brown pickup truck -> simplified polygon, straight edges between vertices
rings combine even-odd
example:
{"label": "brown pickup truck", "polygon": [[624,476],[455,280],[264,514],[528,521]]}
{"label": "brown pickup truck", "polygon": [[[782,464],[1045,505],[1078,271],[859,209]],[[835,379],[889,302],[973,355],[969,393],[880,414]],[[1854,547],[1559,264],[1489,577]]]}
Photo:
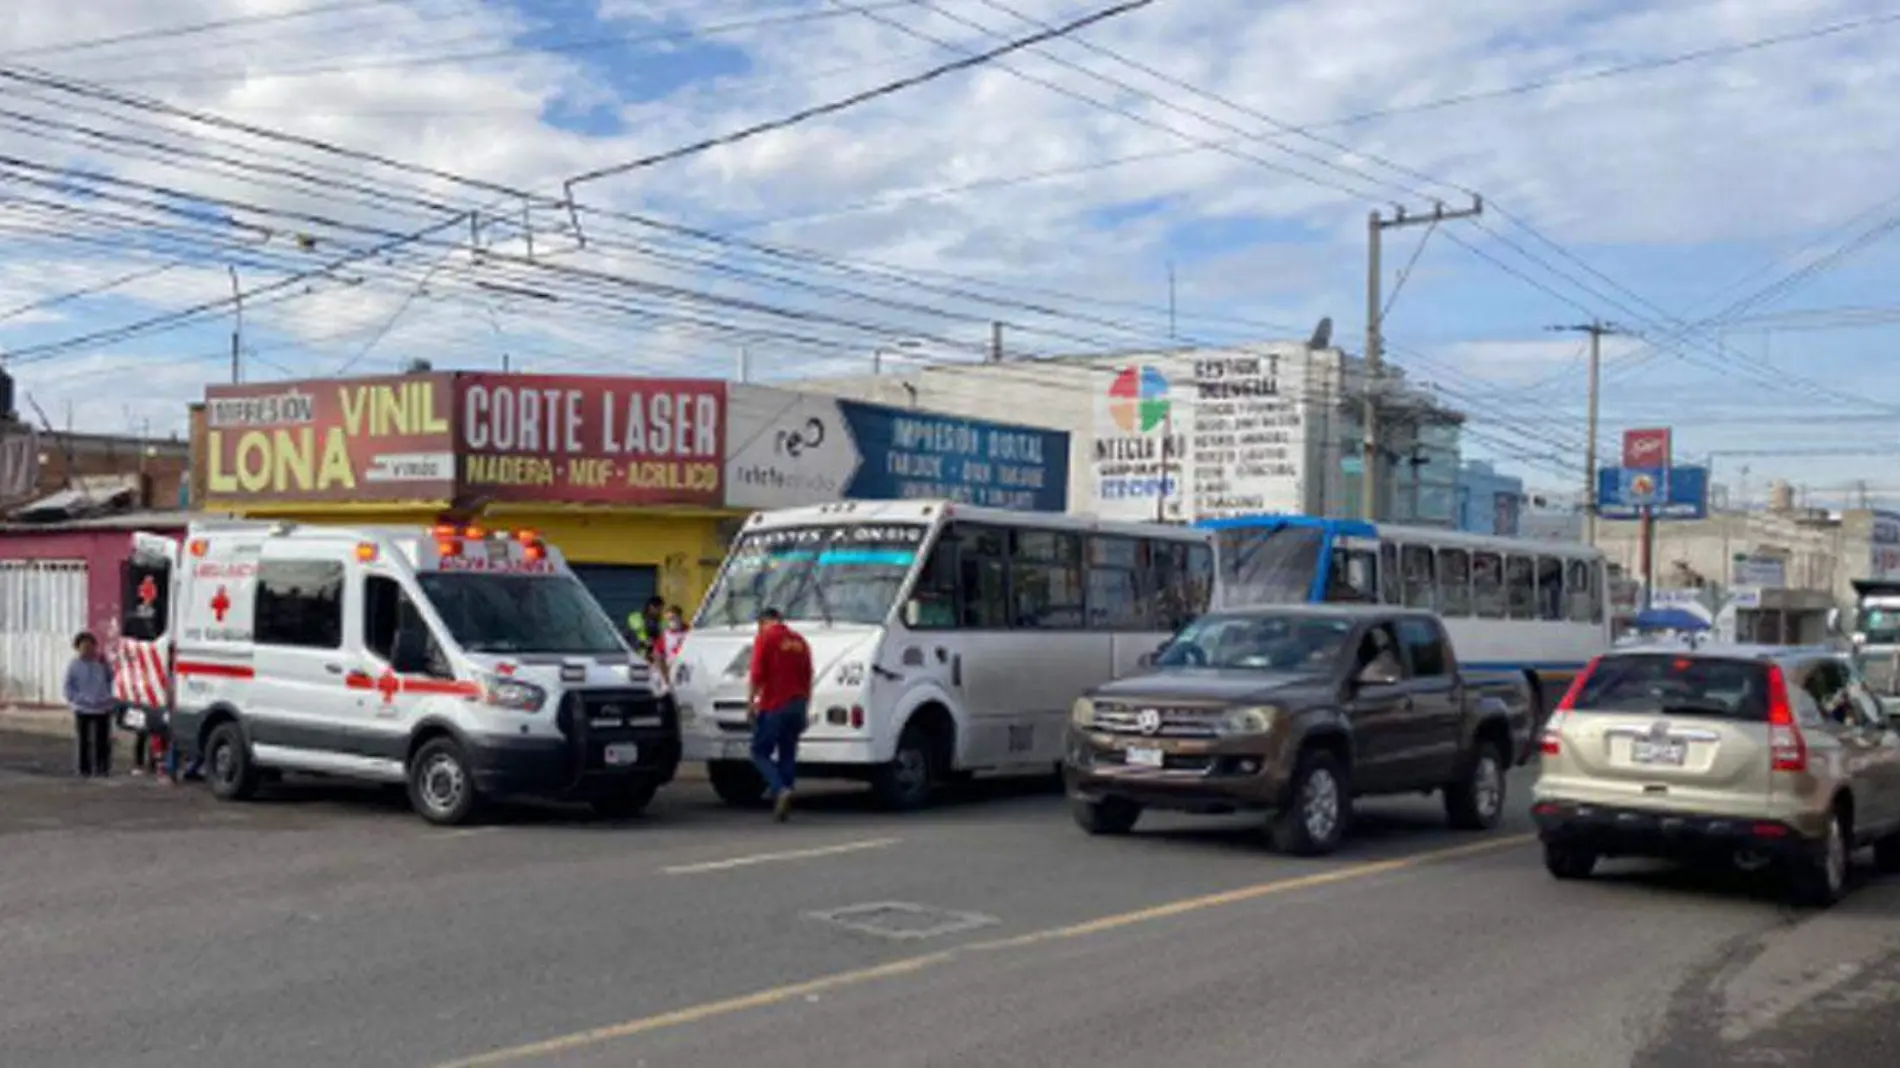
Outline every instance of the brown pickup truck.
{"label": "brown pickup truck", "polygon": [[1149,673],[1110,682],[1075,701],[1064,769],[1075,818],[1092,835],[1130,832],[1145,808],[1214,813],[1257,811],[1271,813],[1269,828],[1279,849],[1310,856],[1337,848],[1349,824],[1352,799],[1370,795],[1442,791],[1450,821],[1459,828],[1491,829],[1504,811],[1506,771],[1529,752],[1532,726],[1527,702],[1509,700],[1461,672],[1441,621],[1428,612],[1374,606],[1309,605],[1217,612],[1191,622],[1154,657]]}

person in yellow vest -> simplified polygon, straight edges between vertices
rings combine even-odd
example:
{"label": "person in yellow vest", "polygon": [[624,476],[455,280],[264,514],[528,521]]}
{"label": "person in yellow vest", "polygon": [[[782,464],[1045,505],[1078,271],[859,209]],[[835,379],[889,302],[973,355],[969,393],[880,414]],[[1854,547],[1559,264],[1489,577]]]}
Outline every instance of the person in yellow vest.
{"label": "person in yellow vest", "polygon": [[630,614],[627,621],[627,629],[631,640],[637,652],[645,659],[653,661],[659,652],[659,643],[662,636],[662,618],[666,602],[660,597],[654,596],[649,598],[641,611]]}

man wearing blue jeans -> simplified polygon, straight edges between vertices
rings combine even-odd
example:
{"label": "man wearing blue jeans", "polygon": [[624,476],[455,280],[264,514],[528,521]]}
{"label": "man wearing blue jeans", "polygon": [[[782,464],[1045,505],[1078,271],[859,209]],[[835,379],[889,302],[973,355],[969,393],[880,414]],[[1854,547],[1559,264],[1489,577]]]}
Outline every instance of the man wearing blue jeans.
{"label": "man wearing blue jeans", "polygon": [[785,623],[779,610],[768,608],[761,613],[751,661],[750,678],[750,716],[753,722],[752,759],[766,782],[776,817],[782,823],[789,817],[795,778],[798,739],[808,725],[808,709],[814,677],[808,643]]}

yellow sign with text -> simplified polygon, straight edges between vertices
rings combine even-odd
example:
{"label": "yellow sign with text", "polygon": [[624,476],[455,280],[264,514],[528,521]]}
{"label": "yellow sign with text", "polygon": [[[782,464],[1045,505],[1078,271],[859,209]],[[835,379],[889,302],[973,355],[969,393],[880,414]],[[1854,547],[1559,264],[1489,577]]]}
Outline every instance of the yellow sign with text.
{"label": "yellow sign with text", "polygon": [[454,468],[446,375],[410,375],[391,378],[212,389],[206,403],[206,489],[210,498],[296,499],[421,498],[447,497],[453,490]]}

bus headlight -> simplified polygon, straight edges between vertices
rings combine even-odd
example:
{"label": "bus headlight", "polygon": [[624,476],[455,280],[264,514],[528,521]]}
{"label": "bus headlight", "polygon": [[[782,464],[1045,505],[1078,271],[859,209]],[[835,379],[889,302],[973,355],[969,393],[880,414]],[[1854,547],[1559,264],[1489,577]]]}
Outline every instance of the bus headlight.
{"label": "bus headlight", "polygon": [[1071,723],[1078,727],[1092,727],[1095,721],[1095,710],[1092,701],[1085,697],[1077,699],[1072,706],[1071,715]]}
{"label": "bus headlight", "polygon": [[1221,716],[1217,729],[1222,736],[1243,736],[1265,734],[1270,730],[1277,710],[1269,706],[1261,707],[1246,707],[1231,709]]}

